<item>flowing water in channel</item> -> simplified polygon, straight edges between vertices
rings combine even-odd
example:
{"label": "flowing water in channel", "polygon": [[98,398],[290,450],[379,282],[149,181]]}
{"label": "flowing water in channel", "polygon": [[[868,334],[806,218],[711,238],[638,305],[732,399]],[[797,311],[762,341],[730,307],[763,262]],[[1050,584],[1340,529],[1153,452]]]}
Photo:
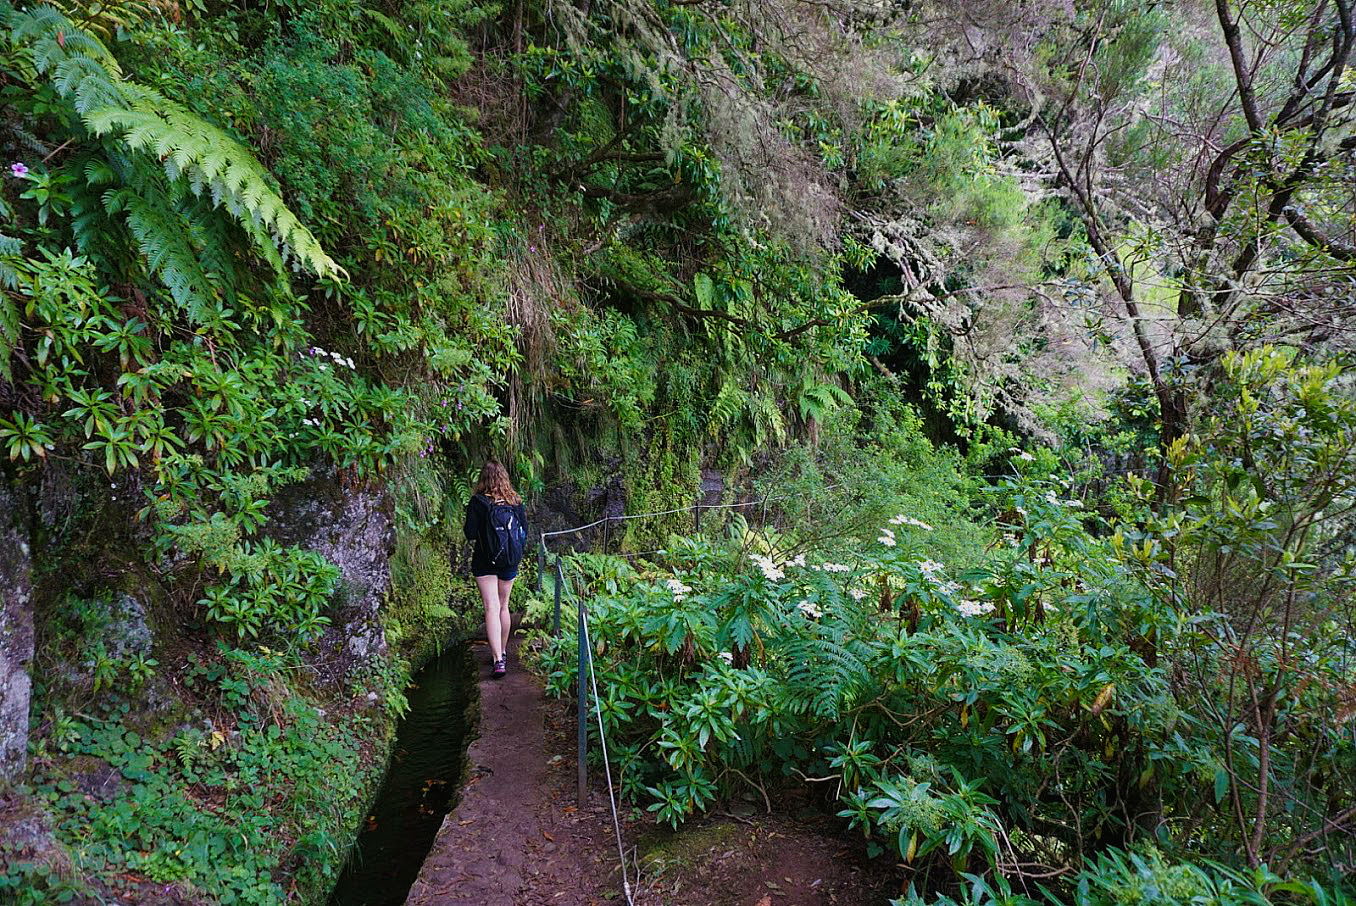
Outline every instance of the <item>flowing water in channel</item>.
{"label": "flowing water in channel", "polygon": [[428,663],[414,677],[406,692],[411,710],[398,724],[395,748],[384,783],[330,900],[330,906],[397,906],[403,904],[438,831],[459,790],[468,731],[466,710],[474,691],[475,677],[469,645],[456,645]]}

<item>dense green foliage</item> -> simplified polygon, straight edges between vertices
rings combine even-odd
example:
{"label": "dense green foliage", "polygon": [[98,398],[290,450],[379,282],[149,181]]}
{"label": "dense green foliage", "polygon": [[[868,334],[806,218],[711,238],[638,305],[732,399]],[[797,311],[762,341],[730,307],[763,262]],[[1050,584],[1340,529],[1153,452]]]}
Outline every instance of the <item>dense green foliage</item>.
{"label": "dense green foliage", "polygon": [[[321,894],[353,825],[368,737],[400,711],[408,664],[475,619],[456,604],[460,512],[481,459],[500,454],[543,518],[680,509],[704,492],[728,503],[775,495],[775,504],[687,539],[689,513],[629,522],[612,547],[669,552],[648,565],[581,556],[609,725],[622,747],[624,790],[658,819],[675,824],[727,797],[806,783],[876,850],[904,859],[922,902],[1022,902],[1046,889],[1063,903],[1335,901],[1356,860],[1352,579],[1356,553],[1356,413],[1350,357],[1353,15],[1348,3],[932,2],[887,6],[850,0],[530,0],[500,7],[455,0],[232,4],[208,0],[0,3],[0,481],[77,502],[42,518],[30,792],[65,859],[22,858],[0,883],[72,898],[163,881],[205,902],[269,902]],[[302,480],[388,503],[395,534],[377,638],[345,638],[353,603],[336,562],[283,536],[277,505]],[[125,648],[108,610],[131,581],[147,586],[150,644]],[[572,682],[568,640],[546,643],[542,666],[558,693]],[[81,785],[101,772],[121,780],[86,796]]]}
{"label": "dense green foliage", "polygon": [[[917,484],[899,500],[905,511],[885,518],[875,506],[909,481],[888,483],[863,507],[847,505],[856,533],[753,531],[740,519],[725,537],[671,537],[663,561],[650,566],[585,554],[571,562],[572,592],[587,601],[601,716],[624,794],[674,826],[727,798],[748,793],[769,804],[787,784],[816,786],[851,824],[916,868],[924,889],[956,880],[965,892],[959,902],[1028,903],[1005,878],[1037,874],[1054,900],[1093,904],[1132,902],[1343,902],[1339,867],[1352,857],[1353,838],[1334,835],[1320,859],[1310,862],[1293,841],[1317,838],[1303,816],[1311,810],[1350,808],[1356,746],[1331,713],[1333,691],[1348,682],[1354,642],[1319,597],[1298,608],[1299,589],[1341,593],[1350,567],[1329,578],[1279,546],[1278,525],[1307,519],[1297,488],[1284,498],[1290,512],[1262,503],[1252,482],[1202,477],[1202,493],[1160,513],[1153,523],[1097,517],[1031,454],[1019,454],[1002,482],[976,492],[996,527],[965,527],[985,548],[948,552],[943,533],[966,522],[957,500]],[[1320,490],[1320,509],[1349,494],[1351,445],[1334,452],[1328,444],[1351,435],[1350,401],[1323,396],[1334,372],[1294,369],[1272,351],[1228,363],[1239,380],[1284,373],[1315,413],[1304,442],[1293,430],[1278,446],[1329,472],[1304,484]],[[1292,608],[1286,622],[1303,630],[1273,641],[1257,631],[1241,664],[1238,631],[1225,613],[1189,604],[1176,569],[1189,559],[1196,570],[1238,568],[1238,558],[1258,559]],[[563,695],[577,682],[574,632],[546,639],[540,662],[550,691]],[[1245,421],[1216,424],[1212,464],[1230,449],[1266,449]],[[1229,865],[1256,837],[1263,863],[1318,880],[1296,883],[1268,871],[1236,872]],[[1238,711],[1263,699],[1279,712],[1256,739],[1240,731]],[[820,510],[841,516],[845,505],[836,492],[818,495],[790,524],[815,526]],[[1271,393],[1272,425],[1295,418],[1290,397]],[[1268,783],[1296,805],[1273,816],[1264,803]],[[1284,699],[1264,690],[1284,684]]]}
{"label": "dense green foliage", "polygon": [[[264,647],[252,651],[222,646],[207,655],[190,654],[180,679],[190,692],[180,706],[150,715],[135,705],[137,695],[165,698],[170,686],[144,652],[107,652],[114,601],[70,597],[60,605],[60,634],[50,640],[46,658],[65,657],[81,671],[46,688],[47,701],[92,702],[95,715],[54,704],[47,713],[51,728],[33,754],[43,770],[33,779],[32,799],[48,813],[77,873],[53,871],[51,864],[5,848],[0,884],[18,904],[85,901],[98,890],[85,879],[96,878],[135,897],[141,880],[196,900],[229,903],[273,903],[287,898],[281,880],[306,897],[325,893],[334,882],[351,833],[344,803],[367,796],[381,772],[364,758],[374,740],[392,729],[384,709],[350,713],[334,723],[317,704],[288,685],[289,657]],[[348,693],[356,700],[370,687],[382,691],[396,710],[403,706],[403,675],[358,678]],[[99,773],[86,772],[88,763],[99,764]]]}

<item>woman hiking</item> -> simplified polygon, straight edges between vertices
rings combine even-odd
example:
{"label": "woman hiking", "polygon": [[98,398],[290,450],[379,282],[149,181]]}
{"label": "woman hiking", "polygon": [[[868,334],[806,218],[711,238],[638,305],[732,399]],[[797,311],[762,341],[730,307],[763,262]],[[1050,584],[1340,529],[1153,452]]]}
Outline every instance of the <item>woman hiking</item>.
{"label": "woman hiking", "polygon": [[486,634],[493,660],[492,675],[496,680],[505,676],[507,651],[511,628],[509,598],[521,561],[526,534],[525,511],[519,494],[514,490],[505,467],[493,459],[484,465],[468,506],[464,526],[464,536],[473,543],[472,572],[481,594],[485,609]]}

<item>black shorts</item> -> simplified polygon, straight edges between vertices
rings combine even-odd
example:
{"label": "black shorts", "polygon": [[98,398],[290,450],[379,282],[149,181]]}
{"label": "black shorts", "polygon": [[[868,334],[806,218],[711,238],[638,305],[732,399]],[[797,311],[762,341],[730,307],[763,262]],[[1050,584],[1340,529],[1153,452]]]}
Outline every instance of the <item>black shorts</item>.
{"label": "black shorts", "polygon": [[480,567],[473,565],[472,571],[474,578],[479,578],[492,575],[497,577],[500,581],[509,581],[515,579],[519,571],[519,566],[515,565],[511,567],[497,568],[492,566],[486,567]]}

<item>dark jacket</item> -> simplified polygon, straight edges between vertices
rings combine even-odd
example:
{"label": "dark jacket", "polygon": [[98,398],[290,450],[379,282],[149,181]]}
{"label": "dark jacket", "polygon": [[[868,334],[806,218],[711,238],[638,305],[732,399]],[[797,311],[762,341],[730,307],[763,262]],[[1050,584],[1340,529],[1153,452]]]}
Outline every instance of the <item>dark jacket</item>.
{"label": "dark jacket", "polygon": [[[491,562],[491,556],[487,546],[492,529],[490,523],[491,500],[484,495],[474,494],[468,504],[463,530],[465,538],[473,542],[471,570],[473,575],[478,576],[501,573],[504,569],[516,569],[519,564],[497,565]],[[521,502],[513,506],[515,516],[524,527],[526,526],[525,509]]]}

